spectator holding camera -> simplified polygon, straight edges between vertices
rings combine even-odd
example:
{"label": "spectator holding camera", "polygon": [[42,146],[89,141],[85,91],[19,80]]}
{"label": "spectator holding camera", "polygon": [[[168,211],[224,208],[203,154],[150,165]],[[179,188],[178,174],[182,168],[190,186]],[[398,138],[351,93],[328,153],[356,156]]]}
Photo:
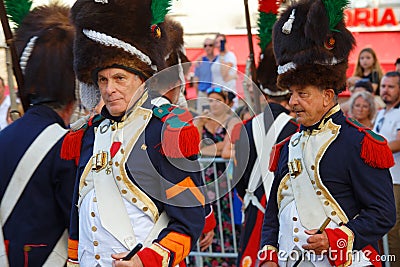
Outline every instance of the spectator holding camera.
{"label": "spectator holding camera", "polygon": [[[211,66],[212,80],[214,86],[222,87],[226,90],[231,94],[236,94],[237,64],[237,60],[235,54],[232,52],[227,50],[226,41],[226,35],[218,33],[216,36],[214,46],[219,52],[215,61]],[[238,99],[234,98],[233,110],[238,106]]]}

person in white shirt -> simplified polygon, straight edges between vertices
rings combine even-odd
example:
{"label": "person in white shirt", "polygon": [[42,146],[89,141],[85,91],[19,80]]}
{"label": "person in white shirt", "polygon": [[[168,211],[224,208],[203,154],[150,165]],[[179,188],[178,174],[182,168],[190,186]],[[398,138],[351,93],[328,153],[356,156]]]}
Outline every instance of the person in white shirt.
{"label": "person in white shirt", "polygon": [[396,267],[400,266],[400,188],[400,107],[400,72],[393,71],[385,74],[381,80],[380,89],[380,95],[382,99],[386,104],[386,108],[379,111],[375,120],[374,131],[385,137],[392,152],[394,157],[395,165],[390,170],[393,181],[393,185],[396,207],[396,224],[388,234],[389,244],[389,251],[391,255],[396,255],[396,261],[389,264]]}
{"label": "person in white shirt", "polygon": [[[218,87],[225,87],[222,89],[229,91],[229,94],[233,94],[236,95],[237,89],[236,90],[237,68],[237,60],[235,54],[232,52],[227,50],[226,41],[226,36],[223,34],[217,34],[215,40],[214,47],[219,50],[219,54],[215,60],[211,67],[212,78],[212,82],[213,86]],[[238,106],[238,98],[232,98],[230,99],[234,99],[233,109],[236,109]]]}

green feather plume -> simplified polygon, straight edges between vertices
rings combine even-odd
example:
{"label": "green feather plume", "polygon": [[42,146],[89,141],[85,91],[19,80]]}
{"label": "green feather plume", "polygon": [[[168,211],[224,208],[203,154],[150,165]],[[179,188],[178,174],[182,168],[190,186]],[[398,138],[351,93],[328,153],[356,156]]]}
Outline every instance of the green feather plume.
{"label": "green feather plume", "polygon": [[12,22],[14,22],[17,27],[19,26],[22,21],[26,16],[29,12],[32,5],[32,0],[5,0],[4,3],[6,8],[7,14],[7,15]]}
{"label": "green feather plume", "polygon": [[339,31],[335,29],[336,25],[343,19],[344,15],[344,9],[350,4],[349,0],[323,0],[323,3],[326,9],[329,20],[329,27],[331,31],[337,31],[335,32]]}
{"label": "green feather plume", "polygon": [[259,39],[259,45],[262,51],[264,51],[264,50],[271,41],[272,39],[272,32],[273,26],[276,21],[276,14],[272,13],[273,12],[269,13],[261,12],[259,14],[258,23],[259,31],[258,35]]}
{"label": "green feather plume", "polygon": [[170,0],[153,0],[151,5],[152,15],[152,24],[158,24],[164,21],[166,15],[169,11],[171,7],[172,1]]}

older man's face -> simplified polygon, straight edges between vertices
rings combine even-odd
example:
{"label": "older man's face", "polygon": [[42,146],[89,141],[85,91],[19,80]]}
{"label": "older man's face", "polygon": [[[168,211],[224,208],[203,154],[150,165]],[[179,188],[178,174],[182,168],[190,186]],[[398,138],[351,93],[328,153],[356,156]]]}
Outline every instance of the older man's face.
{"label": "older man's face", "polygon": [[130,106],[140,97],[141,93],[140,87],[143,83],[138,76],[122,69],[116,68],[108,68],[98,72],[98,84],[102,98],[107,109],[112,116],[119,116],[123,115]]}
{"label": "older man's face", "polygon": [[325,90],[321,90],[314,86],[307,86],[303,88],[296,86],[291,86],[289,89],[291,93],[289,104],[291,106],[292,110],[296,114],[297,122],[307,127],[315,124],[320,121],[327,111],[334,105],[332,97],[328,97]]}

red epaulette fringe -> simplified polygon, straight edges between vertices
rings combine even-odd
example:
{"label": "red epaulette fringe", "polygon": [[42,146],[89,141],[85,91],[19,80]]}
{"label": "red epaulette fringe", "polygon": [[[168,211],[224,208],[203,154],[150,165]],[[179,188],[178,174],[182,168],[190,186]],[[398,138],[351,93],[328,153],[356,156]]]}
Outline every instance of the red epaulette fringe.
{"label": "red epaulette fringe", "polygon": [[200,144],[200,138],[198,130],[194,125],[191,125],[180,128],[173,128],[168,125],[165,130],[163,135],[162,146],[162,152],[165,156],[173,158],[180,158],[193,156],[199,154],[200,150],[199,146]]}
{"label": "red epaulette fringe", "polygon": [[277,170],[279,158],[280,158],[280,153],[283,146],[290,140],[291,136],[288,137],[279,143],[273,146],[271,152],[270,156],[269,169],[271,172],[275,172]]}
{"label": "red epaulette fringe", "polygon": [[365,127],[355,120],[351,118],[346,118],[346,122],[356,128],[365,135],[361,143],[362,146],[360,155],[364,162],[370,166],[374,168],[381,168],[383,169],[393,167],[395,165],[393,155],[387,143],[387,140],[382,136]]}
{"label": "red epaulette fringe", "polygon": [[65,160],[75,160],[75,164],[78,165],[80,157],[80,153],[81,149],[82,141],[84,134],[88,126],[90,127],[93,123],[93,121],[94,117],[91,117],[87,123],[86,127],[83,127],[78,130],[74,131],[71,130],[71,131],[67,133],[63,141],[60,154],[61,158]]}
{"label": "red epaulette fringe", "polygon": [[365,163],[372,167],[377,168],[383,168],[381,169],[393,167],[395,165],[393,155],[387,143],[386,139],[382,141],[377,140],[368,133],[366,133],[364,138],[362,142],[361,154],[361,158],[363,159]]}

